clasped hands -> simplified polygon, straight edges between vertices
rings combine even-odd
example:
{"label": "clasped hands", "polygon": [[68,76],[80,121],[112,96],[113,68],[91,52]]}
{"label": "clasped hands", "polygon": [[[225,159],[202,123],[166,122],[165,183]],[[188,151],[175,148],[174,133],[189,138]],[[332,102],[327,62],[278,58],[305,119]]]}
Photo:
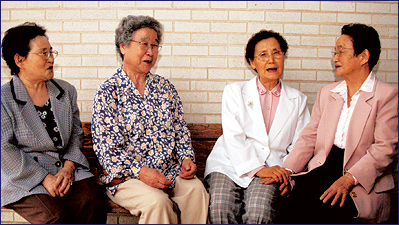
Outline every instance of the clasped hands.
{"label": "clasped hands", "polygon": [[70,189],[73,184],[74,178],[75,165],[72,161],[66,160],[64,164],[64,167],[55,175],[48,174],[44,179],[42,182],[42,184],[46,189],[52,197],[64,197]]}
{"label": "clasped hands", "polygon": [[[353,177],[350,173],[346,173],[338,179],[320,196],[320,200],[326,203],[333,197],[331,204],[333,206],[341,199],[339,206],[341,207],[344,205],[346,198],[355,185],[355,181]],[[281,196],[285,196],[287,194],[291,191],[291,185],[289,181],[289,177],[292,173],[284,168],[277,166],[272,166],[274,167],[264,168],[255,175],[263,179],[259,182],[262,184],[280,183],[281,184],[279,188],[281,192]]]}
{"label": "clasped hands", "polygon": [[[159,171],[155,169],[150,168],[146,166],[143,166],[140,171],[139,175],[139,179],[143,182],[150,186],[155,188],[164,189],[171,188],[172,182],[163,174]],[[195,174],[196,174],[197,168],[193,161],[189,158],[185,158],[182,162],[181,171],[179,171],[179,176],[184,179],[190,179],[194,178]]]}

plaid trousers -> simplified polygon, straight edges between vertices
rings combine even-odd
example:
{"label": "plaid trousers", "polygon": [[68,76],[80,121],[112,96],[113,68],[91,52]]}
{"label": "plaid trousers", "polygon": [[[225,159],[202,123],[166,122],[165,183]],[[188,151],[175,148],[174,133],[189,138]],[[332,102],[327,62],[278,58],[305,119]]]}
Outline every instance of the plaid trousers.
{"label": "plaid trousers", "polygon": [[279,196],[278,184],[263,185],[258,182],[262,179],[258,177],[254,178],[247,188],[240,187],[227,176],[218,172],[211,172],[205,179],[205,185],[210,194],[209,217],[210,222],[214,224],[264,224],[273,223],[277,213],[277,200]]}

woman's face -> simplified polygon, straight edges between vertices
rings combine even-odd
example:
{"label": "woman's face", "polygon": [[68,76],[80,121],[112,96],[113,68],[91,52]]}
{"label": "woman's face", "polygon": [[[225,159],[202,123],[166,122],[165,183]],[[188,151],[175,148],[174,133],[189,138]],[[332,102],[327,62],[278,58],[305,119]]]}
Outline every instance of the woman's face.
{"label": "woman's face", "polygon": [[122,44],[120,46],[121,53],[124,55],[123,65],[124,63],[124,69],[129,70],[124,72],[130,72],[136,74],[147,74],[150,70],[155,64],[157,59],[158,53],[158,48],[154,45],[159,45],[159,43],[156,31],[150,28],[142,28],[134,31],[131,42],[130,42],[129,46]]}
{"label": "woman's face", "polygon": [[[259,78],[262,83],[276,82],[280,77],[283,73],[284,69],[284,55],[280,58],[275,55],[285,54],[281,50],[279,42],[274,38],[268,38],[262,40],[255,45],[254,58],[253,60],[250,60],[251,67],[257,71],[259,75]],[[258,57],[262,55],[265,57]]]}
{"label": "woman's face", "polygon": [[39,82],[46,81],[53,78],[54,74],[53,67],[54,62],[54,58],[52,54],[47,60],[46,56],[48,52],[52,51],[52,48],[48,40],[45,36],[38,36],[30,41],[30,51],[25,59],[20,59],[22,60],[16,63],[20,69],[19,77],[22,79],[26,79],[32,82]]}

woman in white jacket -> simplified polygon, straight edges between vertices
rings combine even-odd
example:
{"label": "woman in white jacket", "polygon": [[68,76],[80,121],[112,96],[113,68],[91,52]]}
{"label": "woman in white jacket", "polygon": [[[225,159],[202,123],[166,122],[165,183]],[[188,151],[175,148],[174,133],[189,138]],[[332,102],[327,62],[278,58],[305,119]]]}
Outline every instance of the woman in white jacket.
{"label": "woman in white jacket", "polygon": [[222,102],[222,117],[223,135],[219,138],[207,160],[205,175],[205,182],[210,195],[210,206],[209,217],[211,223],[225,224],[230,223],[273,223],[276,215],[276,203],[280,192],[277,184],[264,185],[259,182],[263,178],[268,178],[288,182],[288,172],[280,167],[303,129],[310,119],[310,115],[307,106],[307,97],[299,91],[284,84],[280,78],[283,74],[285,55],[288,49],[288,44],[281,35],[273,31],[262,30],[253,35],[247,44],[245,56],[248,63],[259,74],[248,81],[230,84],[225,87]]}

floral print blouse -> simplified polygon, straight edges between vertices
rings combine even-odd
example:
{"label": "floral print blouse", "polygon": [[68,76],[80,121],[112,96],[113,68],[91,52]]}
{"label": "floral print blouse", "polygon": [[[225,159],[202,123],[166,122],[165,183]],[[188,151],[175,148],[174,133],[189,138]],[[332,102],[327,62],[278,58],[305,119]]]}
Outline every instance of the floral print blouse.
{"label": "floral print blouse", "polygon": [[[143,97],[130,79],[120,67],[114,75],[103,83],[96,92],[93,105],[92,128],[93,146],[100,163],[107,173],[99,176],[102,183],[107,184],[115,178],[125,177],[139,179],[140,168],[145,165],[158,170],[174,183],[177,175],[181,168],[181,162],[185,157],[189,157],[194,161],[194,153],[191,144],[191,135],[183,116],[183,106],[176,90],[170,81],[158,75],[148,73]],[[115,193],[117,188],[120,184],[106,188],[111,194]]]}

